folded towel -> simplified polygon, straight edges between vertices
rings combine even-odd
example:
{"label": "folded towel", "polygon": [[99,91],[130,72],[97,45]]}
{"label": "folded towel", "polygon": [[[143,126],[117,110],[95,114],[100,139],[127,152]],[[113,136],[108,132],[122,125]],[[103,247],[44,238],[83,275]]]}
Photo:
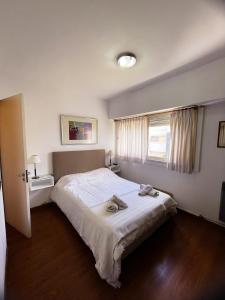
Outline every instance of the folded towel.
{"label": "folded towel", "polygon": [[138,194],[140,196],[144,196],[148,195],[154,197],[158,196],[159,194],[159,192],[157,190],[153,189],[153,187],[151,185],[147,184],[148,185],[142,184],[140,186],[140,190]]}
{"label": "folded towel", "polygon": [[155,197],[159,195],[159,192],[157,190],[153,189],[147,194],[150,196]]}
{"label": "folded towel", "polygon": [[148,185],[141,184],[140,186],[140,190],[138,194],[140,195],[138,196],[144,196],[149,194],[152,189],[153,189],[151,185],[148,184]]}
{"label": "folded towel", "polygon": [[120,210],[126,209],[128,207],[127,204],[115,195],[113,195],[111,199],[107,202],[106,207],[106,211],[114,213],[118,212]]}
{"label": "folded towel", "polygon": [[114,194],[111,200],[118,205],[120,211],[121,210],[126,209],[128,207],[127,204],[115,195]]}
{"label": "folded towel", "polygon": [[148,188],[152,188],[150,189],[154,188],[149,184],[140,184],[140,189],[142,190]]}
{"label": "folded towel", "polygon": [[106,211],[114,213],[116,213],[119,209],[118,205],[114,202],[110,200],[109,202],[108,200],[106,207]]}

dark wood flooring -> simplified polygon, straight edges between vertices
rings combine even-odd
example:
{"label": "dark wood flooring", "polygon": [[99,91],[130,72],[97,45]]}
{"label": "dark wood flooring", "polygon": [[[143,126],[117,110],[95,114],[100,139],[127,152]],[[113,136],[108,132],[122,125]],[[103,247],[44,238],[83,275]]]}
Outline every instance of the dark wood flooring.
{"label": "dark wood flooring", "polygon": [[54,204],[32,209],[32,228],[33,236],[30,240],[25,238],[10,227],[7,228],[8,242],[8,257],[6,293],[6,300],[39,300],[43,299],[66,300],[90,300],[133,299],[142,300],[146,299],[157,300],[181,300],[208,299],[210,292],[214,295],[212,299],[220,299],[215,297],[215,288],[224,283],[225,277],[225,230],[214,224],[180,211],[175,217],[164,225],[135,251],[125,259],[122,265],[122,288],[114,289],[99,277],[94,266],[94,259],[91,252],[61,212]]}

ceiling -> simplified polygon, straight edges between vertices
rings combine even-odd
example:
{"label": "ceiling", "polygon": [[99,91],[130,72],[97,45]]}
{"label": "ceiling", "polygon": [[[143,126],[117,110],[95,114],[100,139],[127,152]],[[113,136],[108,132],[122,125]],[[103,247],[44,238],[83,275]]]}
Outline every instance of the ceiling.
{"label": "ceiling", "polygon": [[[225,55],[225,7],[223,1],[207,0],[132,0],[41,0],[37,1],[31,0],[0,0],[0,68],[8,78],[37,82],[43,81],[48,88],[61,87],[71,89],[82,95],[104,99],[129,88],[155,78],[183,66],[200,60],[205,62],[220,55]],[[134,68],[123,70],[116,65],[115,58],[121,51],[133,51],[137,56],[138,62]]]}

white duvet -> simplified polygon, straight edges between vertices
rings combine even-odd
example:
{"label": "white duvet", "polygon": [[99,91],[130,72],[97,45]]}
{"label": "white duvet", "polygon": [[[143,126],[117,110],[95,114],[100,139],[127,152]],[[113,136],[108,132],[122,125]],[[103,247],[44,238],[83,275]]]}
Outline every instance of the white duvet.
{"label": "white duvet", "polygon": [[[96,261],[96,268],[100,276],[113,286],[118,288],[120,285],[119,278],[121,270],[121,258],[126,246],[127,246],[152,227],[155,223],[176,211],[176,202],[167,194],[159,192],[159,196],[155,198],[148,196],[138,197],[139,185],[124,179],[116,175],[107,168],[101,168],[94,171],[64,176],[56,184],[52,192],[51,197],[65,214],[82,238],[92,251]],[[105,207],[107,202],[114,193],[129,205],[127,209],[113,213],[106,212]]]}

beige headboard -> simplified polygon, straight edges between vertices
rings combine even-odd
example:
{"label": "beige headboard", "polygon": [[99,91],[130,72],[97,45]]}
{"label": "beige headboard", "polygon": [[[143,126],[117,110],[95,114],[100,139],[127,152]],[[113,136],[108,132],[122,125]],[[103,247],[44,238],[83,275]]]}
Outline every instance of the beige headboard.
{"label": "beige headboard", "polygon": [[53,152],[53,174],[56,181],[62,176],[77,173],[90,171],[98,168],[105,167],[105,150],[101,149],[99,150],[91,150],[75,151]]}

